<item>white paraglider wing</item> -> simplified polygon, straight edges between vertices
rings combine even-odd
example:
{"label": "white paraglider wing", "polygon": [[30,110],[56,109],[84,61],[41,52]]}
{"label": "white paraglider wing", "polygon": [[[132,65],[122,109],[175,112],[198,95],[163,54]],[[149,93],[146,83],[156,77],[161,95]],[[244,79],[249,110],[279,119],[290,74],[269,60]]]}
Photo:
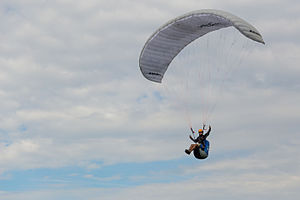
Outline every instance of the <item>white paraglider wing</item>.
{"label": "white paraglider wing", "polygon": [[157,30],[146,42],[139,58],[139,65],[142,73],[148,80],[160,83],[169,65],[176,56],[183,48],[196,39],[210,32],[227,27],[233,26],[237,29],[245,36],[250,39],[260,43],[264,43],[262,36],[257,30],[257,29],[242,19],[227,12],[209,9],[210,10],[205,10],[195,11],[179,17],[170,21]]}

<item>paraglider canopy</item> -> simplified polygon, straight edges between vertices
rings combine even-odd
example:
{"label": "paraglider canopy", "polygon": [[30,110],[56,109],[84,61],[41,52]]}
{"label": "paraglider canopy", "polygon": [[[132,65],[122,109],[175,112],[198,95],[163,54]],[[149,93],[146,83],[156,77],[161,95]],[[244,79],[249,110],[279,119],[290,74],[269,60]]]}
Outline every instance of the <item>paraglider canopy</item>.
{"label": "paraglider canopy", "polygon": [[241,34],[254,41],[264,44],[263,38],[256,28],[244,20],[234,15],[224,11],[209,9],[204,10],[193,11],[170,21],[154,32],[145,44],[143,49],[141,52],[139,60],[139,66],[144,77],[151,81],[161,83],[165,73],[169,65],[179,52],[186,46],[196,39],[210,32],[231,26],[237,29]]}

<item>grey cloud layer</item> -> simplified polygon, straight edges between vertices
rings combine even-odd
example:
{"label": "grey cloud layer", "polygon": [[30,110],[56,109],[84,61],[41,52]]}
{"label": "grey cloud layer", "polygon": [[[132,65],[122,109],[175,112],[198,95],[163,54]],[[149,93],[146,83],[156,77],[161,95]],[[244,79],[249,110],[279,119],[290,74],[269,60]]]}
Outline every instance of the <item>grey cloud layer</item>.
{"label": "grey cloud layer", "polygon": [[[153,190],[157,191],[157,198],[169,198],[171,193],[173,199],[196,198],[193,193],[212,191],[217,187],[222,195],[205,193],[202,197],[219,199],[225,196],[231,199],[256,199],[255,192],[265,199],[294,199],[300,196],[296,188],[299,184],[299,146],[300,140],[298,126],[300,117],[299,72],[299,12],[300,6],[298,1],[230,1],[226,3],[215,1],[205,3],[197,1],[112,1],[108,2],[92,0],[86,1],[69,1],[25,1],[1,1],[0,90],[1,111],[0,120],[0,173],[13,169],[57,168],[67,166],[78,165],[89,168],[95,160],[108,164],[123,162],[148,162],[160,160],[177,159],[183,157],[183,150],[189,144],[186,124],[178,110],[178,105],[166,97],[163,88],[146,81],[142,76],[138,68],[138,57],[143,44],[149,35],[164,22],[188,11],[210,7],[228,10],[255,24],[262,33],[267,44],[251,54],[252,58],[245,58],[244,70],[237,71],[234,79],[230,80],[214,115],[211,154],[214,161],[200,166],[193,166],[194,171],[184,170],[180,172],[191,178],[189,182],[141,186],[125,189],[83,189],[75,194],[93,199],[100,194],[105,195],[100,199],[133,199],[136,193],[144,195],[145,199],[153,199]],[[203,189],[196,178],[192,178],[193,173],[211,173],[212,177],[206,177],[207,189]],[[31,199],[40,199],[40,195],[51,195],[54,191],[42,191],[34,193],[21,193],[22,198],[27,196]],[[124,151],[121,155],[116,149],[109,154],[104,153],[112,143],[118,143]],[[247,152],[246,158],[230,158],[236,151]],[[20,199],[19,194],[0,193],[7,199]],[[198,116],[197,107],[192,107],[191,116]],[[237,186],[241,190],[235,195],[231,195]],[[157,98],[155,91],[163,95],[163,99]],[[56,191],[61,198],[66,194],[61,191]],[[238,177],[234,177],[236,171],[240,173]]]}

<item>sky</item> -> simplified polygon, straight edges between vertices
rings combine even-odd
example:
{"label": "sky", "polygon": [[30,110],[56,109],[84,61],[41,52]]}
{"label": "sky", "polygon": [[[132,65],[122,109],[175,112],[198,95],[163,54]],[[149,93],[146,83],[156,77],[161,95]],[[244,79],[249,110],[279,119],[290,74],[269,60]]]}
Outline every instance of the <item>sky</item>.
{"label": "sky", "polygon": [[[84,0],[1,0],[0,5],[0,193],[0,200],[38,199],[51,200],[84,200],[141,199],[147,200],[160,199],[198,199],[295,200],[300,198],[300,134],[298,129],[300,120],[300,38],[300,2],[296,0],[202,0],[143,0]],[[191,11],[207,8],[221,9],[239,16],[255,26],[263,36],[266,45],[257,44],[227,79],[211,118],[206,122],[212,126],[209,157],[203,161],[184,154],[184,149],[190,145],[188,124],[184,113],[169,86],[152,83],[142,76],[138,63],[139,56],[145,42],[154,31],[169,20]],[[201,95],[191,88],[192,98],[187,98],[193,129],[201,127],[203,122],[199,120]],[[178,74],[170,72],[168,76],[178,78]]]}

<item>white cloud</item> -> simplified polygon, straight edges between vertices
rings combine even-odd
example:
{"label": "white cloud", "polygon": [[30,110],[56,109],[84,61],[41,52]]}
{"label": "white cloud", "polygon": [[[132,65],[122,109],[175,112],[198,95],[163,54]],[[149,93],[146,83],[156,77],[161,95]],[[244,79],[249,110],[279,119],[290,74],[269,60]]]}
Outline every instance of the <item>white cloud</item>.
{"label": "white cloud", "polygon": [[[177,199],[198,198],[199,192],[202,198],[256,199],[260,197],[264,199],[295,199],[300,196],[296,188],[299,184],[299,139],[298,133],[299,111],[299,47],[298,43],[299,5],[298,1],[230,1],[225,3],[218,1],[201,2],[193,0],[189,1],[105,1],[90,0],[88,1],[5,1],[1,1],[0,62],[0,99],[1,103],[0,126],[0,172],[42,168],[57,168],[69,166],[79,166],[89,169],[100,169],[104,165],[126,162],[140,162],[163,161],[181,158],[184,154],[183,150],[189,145],[188,128],[183,116],[183,112],[179,111],[180,103],[172,101],[161,86],[152,84],[143,78],[138,67],[138,57],[145,41],[155,29],[173,17],[196,9],[209,8],[225,9],[231,11],[252,23],[261,31],[267,44],[254,50],[250,56],[245,58],[243,69],[236,71],[226,85],[226,91],[222,94],[212,120],[211,149],[209,160],[197,164],[187,169],[184,162],[181,172],[187,181],[162,184],[147,184],[136,187],[105,189],[79,189],[67,191],[53,190],[22,192],[0,192],[1,198],[8,199],[63,199],[71,196],[78,199],[137,199],[142,195],[144,199],[162,198],[169,199]],[[191,102],[190,116],[195,124],[199,115],[198,94],[191,91],[196,96]],[[104,178],[91,173],[86,175],[87,179],[103,181],[118,180],[119,176]],[[11,178],[1,176],[1,181]],[[198,178],[192,178],[196,172]]]}
{"label": "white cloud", "polygon": [[110,200],[119,198],[126,199],[140,199],[141,195],[145,199],[166,199],[170,198],[175,200],[179,199],[190,198],[194,199],[199,197],[199,193],[201,194],[201,198],[219,199],[225,196],[232,199],[255,199],[255,197],[261,197],[265,199],[284,199],[292,200],[298,197],[297,186],[299,183],[299,177],[287,176],[277,177],[252,174],[248,174],[240,176],[227,176],[224,174],[217,177],[209,178],[196,179],[178,183],[158,184],[151,184],[135,187],[130,187],[119,189],[100,189],[96,188],[90,189],[82,189],[62,191],[63,190],[49,190],[26,193],[26,192],[11,194],[3,193],[3,197],[6,199],[17,199],[21,197],[27,197],[31,199],[38,199],[42,197],[46,199],[49,198],[61,199],[71,197],[74,199],[81,199],[83,198],[91,200],[98,199]]}

